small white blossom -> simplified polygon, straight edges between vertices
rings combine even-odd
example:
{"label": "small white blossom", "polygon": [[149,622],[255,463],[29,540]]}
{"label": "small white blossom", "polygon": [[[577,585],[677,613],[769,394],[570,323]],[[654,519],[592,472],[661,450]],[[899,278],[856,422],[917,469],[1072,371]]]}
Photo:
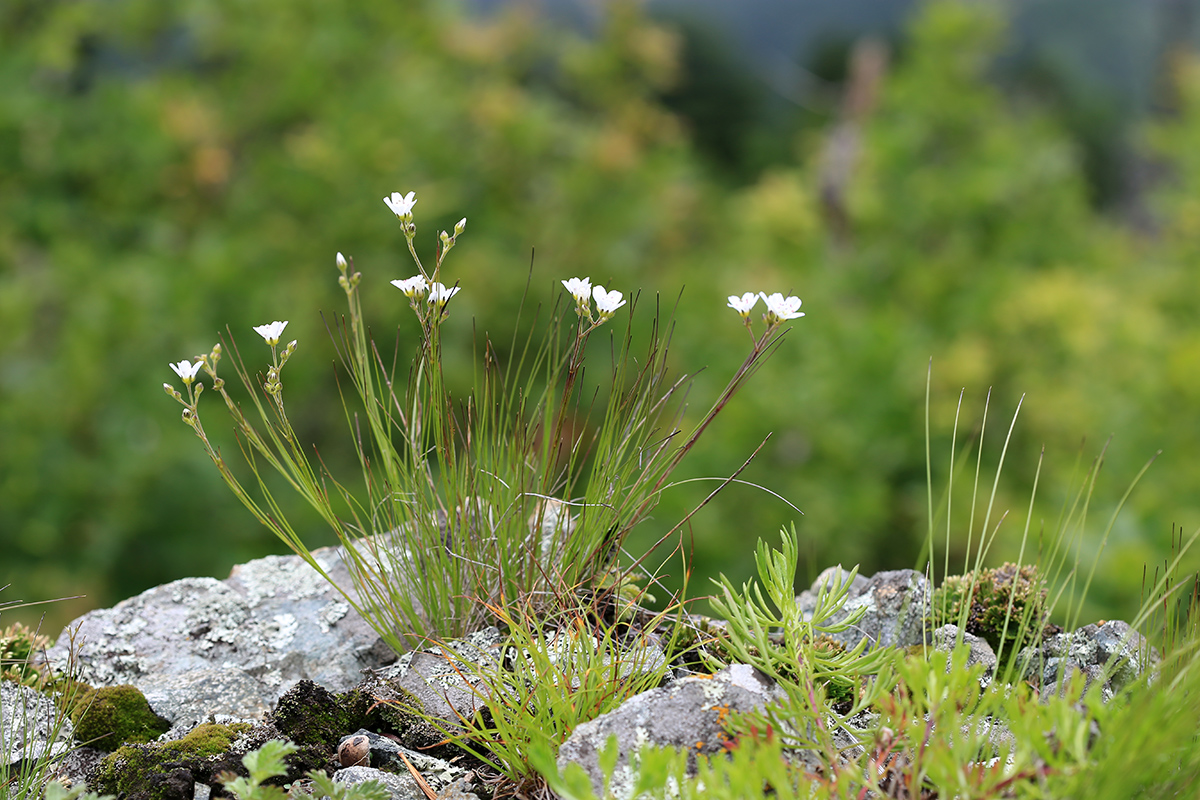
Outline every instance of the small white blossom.
{"label": "small white blossom", "polygon": [[288,323],[287,321],[275,321],[271,323],[258,326],[254,326],[254,330],[262,336],[268,345],[273,346],[277,345],[282,334]]}
{"label": "small white blossom", "polygon": [[456,286],[452,287],[447,287],[440,283],[435,282],[430,285],[429,303],[444,307],[453,296],[459,292],[461,287]]}
{"label": "small white blossom", "polygon": [[172,369],[183,381],[185,385],[189,385],[195,378],[202,365],[202,361],[198,361],[193,364],[188,360],[183,360],[177,363],[168,363]]}
{"label": "small white blossom", "polygon": [[402,291],[407,297],[412,298],[418,296],[423,296],[428,289],[428,283],[425,277],[421,275],[417,275],[404,280],[392,280],[391,284]]}
{"label": "small white blossom", "polygon": [[596,285],[593,290],[593,296],[596,302],[597,310],[600,314],[601,320],[605,320],[612,316],[615,311],[627,303],[622,298],[622,293],[616,290],[606,291],[602,285]]}
{"label": "small white blossom", "polygon": [[590,304],[591,292],[590,278],[572,278],[570,279],[561,281],[566,290],[574,297],[578,305],[582,307]]}
{"label": "small white blossom", "polygon": [[802,303],[801,299],[795,296],[784,297],[781,293],[776,292],[770,295],[759,293],[767,307],[766,319],[769,324],[776,324],[780,322],[805,316],[799,309]]}
{"label": "small white blossom", "polygon": [[748,292],[740,296],[729,296],[727,305],[739,313],[743,318],[747,318],[759,299],[759,294],[752,292]]}
{"label": "small white blossom", "polygon": [[393,192],[390,197],[385,197],[384,201],[397,217],[406,222],[411,221],[413,207],[416,201],[415,192],[411,191],[406,195],[402,195],[398,192]]}

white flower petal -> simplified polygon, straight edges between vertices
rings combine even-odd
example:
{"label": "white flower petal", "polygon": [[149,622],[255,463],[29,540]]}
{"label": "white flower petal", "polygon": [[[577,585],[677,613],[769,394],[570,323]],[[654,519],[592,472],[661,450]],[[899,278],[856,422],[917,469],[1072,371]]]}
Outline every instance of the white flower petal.
{"label": "white flower petal", "polygon": [[589,303],[592,295],[590,282],[590,278],[575,278],[560,281],[565,289],[574,297],[578,304],[583,305]]}
{"label": "white flower petal", "polygon": [[176,363],[168,363],[172,369],[185,383],[189,383],[193,380],[203,364],[202,360],[193,363],[186,359]]}
{"label": "white flower petal", "polygon": [[288,323],[287,321],[276,321],[269,323],[252,328],[263,337],[266,343],[273,346],[277,344],[282,334]]}
{"label": "white flower petal", "polygon": [[615,311],[626,303],[622,298],[622,293],[616,290],[606,291],[602,285],[596,285],[593,290],[593,296],[596,302],[598,312],[604,317],[611,316]]}
{"label": "white flower petal", "polygon": [[452,287],[447,287],[440,283],[435,282],[431,284],[430,289],[429,301],[431,304],[444,305],[456,294],[459,292],[461,287],[456,286]]}
{"label": "white flower petal", "polygon": [[411,217],[413,207],[416,201],[415,192],[411,191],[406,195],[402,195],[398,192],[393,192],[389,197],[385,197],[384,201],[397,217],[403,219]]}
{"label": "white flower petal", "polygon": [[748,292],[740,296],[729,296],[727,305],[744,317],[748,316],[750,312],[756,304],[759,298],[759,294],[752,292]]}
{"label": "white flower petal", "polygon": [[428,288],[428,283],[424,276],[417,275],[404,280],[392,280],[391,284],[402,291],[405,295],[411,298],[415,296],[423,296]]}

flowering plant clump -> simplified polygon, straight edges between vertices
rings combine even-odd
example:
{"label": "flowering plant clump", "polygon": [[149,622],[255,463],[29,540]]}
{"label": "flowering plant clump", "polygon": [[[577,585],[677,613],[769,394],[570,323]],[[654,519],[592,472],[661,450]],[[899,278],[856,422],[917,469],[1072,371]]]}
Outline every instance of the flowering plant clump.
{"label": "flowering plant clump", "polygon": [[[404,344],[411,366],[402,371],[368,339],[359,296],[363,276],[342,252],[334,258],[349,310],[335,325],[335,344],[358,401],[345,409],[362,473],[352,481],[333,476],[319,461],[315,465],[289,422],[281,375],[298,342],[279,347],[287,321],[253,326],[272,352],[264,373],[247,370],[232,342],[218,343],[207,353],[171,365],[187,394],[164,384],[229,486],[253,514],[321,573],[324,569],[295,532],[260,471],[267,464],[307,501],[338,535],[355,585],[345,596],[398,652],[422,638],[462,635],[510,602],[533,605],[565,586],[582,589],[622,585],[621,543],[655,506],[677,465],[765,356],[778,344],[781,322],[799,317],[799,299],[765,294],[767,327],[721,394],[686,434],[682,428],[686,378],[667,379],[666,343],[655,335],[645,353],[632,357],[630,332],[620,338],[612,370],[605,370],[607,404],[595,415],[590,404],[598,389],[584,382],[586,342],[624,307],[633,325],[636,300],[579,276],[561,281],[577,312],[573,330],[557,304],[543,340],[528,347],[516,364],[501,368],[489,343],[474,388],[464,398],[451,395],[442,375],[441,326],[463,287],[442,277],[445,258],[465,230],[466,218],[439,234],[431,269],[422,262],[415,245],[414,192],[394,193],[383,200],[398,219],[417,274],[389,280],[405,296],[420,325],[420,339]],[[212,444],[200,419],[201,369],[231,416],[256,486],[248,487]],[[259,419],[253,423],[217,373],[225,349]],[[750,329],[749,312],[760,295],[729,298]],[[682,529],[690,513],[668,535]]]}

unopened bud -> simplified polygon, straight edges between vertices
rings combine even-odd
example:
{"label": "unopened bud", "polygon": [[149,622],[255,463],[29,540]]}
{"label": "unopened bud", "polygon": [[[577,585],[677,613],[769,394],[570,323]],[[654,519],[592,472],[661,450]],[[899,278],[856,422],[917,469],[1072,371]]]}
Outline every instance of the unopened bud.
{"label": "unopened bud", "polygon": [[214,390],[218,390],[218,391],[222,389],[225,383],[223,379],[219,378],[215,378],[213,382],[213,386]]}
{"label": "unopened bud", "polygon": [[346,259],[341,252],[338,252],[336,256],[336,263],[340,271],[344,274],[347,270],[348,264]]}
{"label": "unopened bud", "polygon": [[273,368],[268,371],[267,376],[267,384],[273,384],[278,382],[278,371]]}
{"label": "unopened bud", "polygon": [[176,398],[180,395],[174,387],[169,384],[164,382],[163,387],[167,395]]}
{"label": "unopened bud", "polygon": [[464,217],[455,225],[454,232],[455,236],[459,235],[465,230],[466,222],[466,218]]}
{"label": "unopened bud", "polygon": [[345,275],[341,275],[338,279],[339,284],[345,291],[350,292],[350,283]]}
{"label": "unopened bud", "polygon": [[296,348],[299,340],[293,340],[289,342],[286,348],[285,353],[289,356]]}
{"label": "unopened bud", "polygon": [[185,407],[182,412],[182,421],[190,426],[195,426],[195,415],[191,408]]}
{"label": "unopened bud", "polygon": [[439,235],[440,240],[444,245],[448,243],[451,237],[449,233],[443,230]]}

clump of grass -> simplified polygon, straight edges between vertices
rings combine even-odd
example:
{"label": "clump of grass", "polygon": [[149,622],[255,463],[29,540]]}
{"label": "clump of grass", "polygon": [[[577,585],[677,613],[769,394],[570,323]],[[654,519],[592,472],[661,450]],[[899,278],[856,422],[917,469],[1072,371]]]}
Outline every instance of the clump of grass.
{"label": "clump of grass", "polygon": [[[18,623],[6,628],[4,636],[4,658],[0,665],[0,681],[19,688],[11,696],[13,701],[0,709],[0,800],[34,800],[45,792],[56,800],[56,795],[46,788],[55,770],[69,750],[56,745],[63,740],[71,727],[69,710],[79,705],[77,676],[79,672],[73,639],[67,650],[67,661],[61,674],[52,674],[39,658],[48,642],[46,637]],[[17,609],[52,601],[24,602],[0,601],[0,612]],[[74,800],[79,791],[62,800]],[[97,800],[93,795],[83,800]]]}
{"label": "clump of grass", "polygon": [[535,766],[533,753],[540,748],[556,750],[579,725],[614,709],[633,696],[659,686],[669,678],[674,662],[686,654],[687,648],[680,643],[685,629],[679,607],[652,613],[612,595],[566,593],[555,598],[558,610],[550,614],[532,604],[497,606],[491,610],[507,635],[497,658],[472,665],[445,655],[463,671],[467,684],[477,687],[480,714],[459,720],[459,726],[443,728],[449,738],[484,762],[497,776],[492,782],[507,792],[537,792],[545,783]]}
{"label": "clump of grass", "polygon": [[[368,336],[359,293],[363,276],[346,257],[336,260],[349,311],[330,325],[348,384],[343,390],[346,417],[362,473],[352,482],[334,476],[300,442],[284,401],[284,371],[299,342],[280,344],[286,321],[255,327],[272,352],[264,375],[247,368],[231,338],[196,358],[171,365],[185,385],[186,395],[165,384],[228,485],[253,515],[324,575],[274,497],[266,473],[276,472],[329,524],[341,542],[355,584],[347,598],[398,653],[429,637],[457,637],[483,626],[495,607],[514,599],[531,602],[552,596],[556,586],[591,587],[622,584],[621,546],[629,532],[650,515],[680,461],[779,342],[785,321],[802,316],[799,298],[763,294],[765,328],[756,334],[749,315],[760,294],[730,298],[751,337],[750,353],[690,432],[681,426],[688,381],[667,368],[672,323],[656,310],[643,346],[634,335],[637,302],[580,277],[563,281],[572,310],[557,302],[545,318],[543,337],[511,342],[512,359],[503,365],[490,339],[483,337],[473,388],[463,396],[451,392],[443,371],[442,330],[460,287],[445,284],[444,262],[466,225],[440,233],[431,269],[417,255],[412,196],[395,194],[385,200],[399,219],[417,275],[393,282],[417,318],[421,338],[410,351],[384,354]],[[202,370],[231,416],[257,492],[244,484],[209,438],[201,419]],[[250,415],[218,375],[218,362],[228,354],[247,395]],[[621,310],[627,326],[604,343],[592,342]],[[607,363],[584,369],[596,344],[608,351]],[[662,539],[675,535],[690,514]]]}

